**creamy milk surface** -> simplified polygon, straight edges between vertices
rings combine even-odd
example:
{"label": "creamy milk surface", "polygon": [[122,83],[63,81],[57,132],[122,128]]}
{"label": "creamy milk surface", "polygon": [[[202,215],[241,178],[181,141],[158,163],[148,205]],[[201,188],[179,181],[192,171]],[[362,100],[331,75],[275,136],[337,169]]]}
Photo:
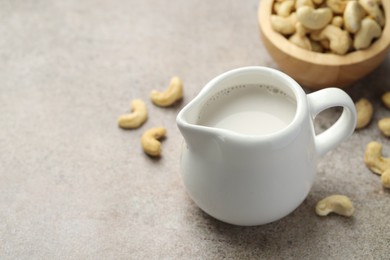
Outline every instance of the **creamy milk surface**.
{"label": "creamy milk surface", "polygon": [[274,87],[265,85],[242,85],[229,88],[219,92],[209,99],[202,108],[197,124],[206,126],[220,128],[230,130],[239,133],[249,135],[264,135],[276,132],[284,128],[293,121],[296,111],[296,104],[295,100],[283,92]]}

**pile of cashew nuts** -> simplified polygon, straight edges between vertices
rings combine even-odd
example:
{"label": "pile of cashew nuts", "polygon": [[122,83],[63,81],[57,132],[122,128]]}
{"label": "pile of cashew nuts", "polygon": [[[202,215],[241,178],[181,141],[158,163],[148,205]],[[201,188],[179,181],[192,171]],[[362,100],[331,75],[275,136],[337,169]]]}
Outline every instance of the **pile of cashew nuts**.
{"label": "pile of cashew nuts", "polygon": [[[163,92],[153,90],[150,97],[153,104],[160,107],[168,107],[173,105],[183,97],[183,85],[181,79],[177,77],[173,77],[170,82],[169,86]],[[148,112],[147,107],[144,101],[140,99],[136,99],[131,102],[131,113],[120,116],[118,122],[119,127],[126,129],[135,129],[141,127],[145,123],[148,118]],[[160,140],[166,136],[166,129],[163,127],[153,127],[144,132],[141,138],[141,144],[145,153],[153,157],[157,157],[161,156],[162,149]]]}
{"label": "pile of cashew nuts", "polygon": [[[386,188],[390,188],[390,158],[386,158],[382,156],[382,144],[372,141],[366,147],[364,160],[367,167],[373,172],[381,176],[382,185]],[[374,110],[372,105],[370,101],[364,98],[362,98],[356,102],[355,105],[357,113],[357,124],[356,129],[361,129],[366,127],[371,121],[373,116]],[[379,120],[377,125],[381,133],[386,137],[390,137],[390,117]],[[387,92],[382,95],[381,100],[386,108],[390,109],[390,92]]]}
{"label": "pile of cashew nuts", "polygon": [[374,40],[380,37],[385,23],[384,13],[381,0],[275,0],[273,7],[273,13],[270,18],[271,25],[274,30],[287,37],[290,42],[300,47],[311,51],[323,53],[334,53],[339,55],[343,55],[347,53],[368,48],[372,44]]}

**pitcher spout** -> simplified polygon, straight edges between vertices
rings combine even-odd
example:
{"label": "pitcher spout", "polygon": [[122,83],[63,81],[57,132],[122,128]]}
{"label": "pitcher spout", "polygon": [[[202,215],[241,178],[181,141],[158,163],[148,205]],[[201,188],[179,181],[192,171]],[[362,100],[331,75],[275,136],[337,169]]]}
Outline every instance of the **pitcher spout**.
{"label": "pitcher spout", "polygon": [[190,104],[181,111],[180,111],[176,119],[177,124],[180,131],[184,139],[188,149],[192,151],[205,151],[210,148],[210,144],[215,143],[215,136],[213,132],[212,134],[212,129],[208,129],[208,128],[197,124],[198,120],[199,112],[199,108],[193,104]]}
{"label": "pitcher spout", "polygon": [[233,89],[237,89],[243,87],[243,85],[252,83],[255,79],[247,77],[247,73],[240,74],[232,79],[227,72],[215,78],[205,85],[197,96],[180,111],[176,119],[178,127],[186,142],[188,149],[195,151],[215,151],[216,149],[221,150],[226,144],[227,140],[231,140],[231,137],[236,135],[236,133],[220,127],[215,124],[214,119],[210,120],[210,113],[212,114],[220,109],[219,102],[218,100],[231,95]]}
{"label": "pitcher spout", "polygon": [[206,125],[201,122],[202,115],[206,112],[205,107],[207,107],[207,102],[214,96],[216,92],[220,91],[220,87],[214,88],[208,83],[195,98],[180,111],[176,119],[178,127],[186,143],[187,149],[203,158],[216,159],[222,157],[222,152],[228,138],[228,133],[211,125]]}

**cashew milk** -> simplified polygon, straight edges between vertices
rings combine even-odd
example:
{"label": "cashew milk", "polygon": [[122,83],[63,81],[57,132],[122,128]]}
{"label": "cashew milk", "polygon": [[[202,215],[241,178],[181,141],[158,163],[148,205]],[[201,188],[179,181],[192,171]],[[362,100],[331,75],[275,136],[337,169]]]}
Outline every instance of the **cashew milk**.
{"label": "cashew milk", "polygon": [[296,111],[296,103],[294,99],[278,89],[274,87],[266,85],[242,85],[231,87],[215,94],[205,103],[198,118],[198,124],[200,125],[225,129],[233,131],[241,134],[252,135],[267,135],[278,131],[284,128],[293,121]]}

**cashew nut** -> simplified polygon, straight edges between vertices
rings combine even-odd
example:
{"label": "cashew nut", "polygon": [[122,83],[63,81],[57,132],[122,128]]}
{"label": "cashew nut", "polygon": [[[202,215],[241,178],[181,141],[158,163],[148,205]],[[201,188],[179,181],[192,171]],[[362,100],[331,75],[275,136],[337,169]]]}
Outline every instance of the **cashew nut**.
{"label": "cashew nut", "polygon": [[356,129],[360,129],[366,127],[370,122],[372,118],[373,114],[373,107],[370,101],[364,98],[361,98],[360,100],[355,103],[355,106],[357,114],[357,120]]}
{"label": "cashew nut", "polygon": [[161,154],[161,143],[157,140],[165,137],[166,133],[166,129],[162,127],[156,127],[150,129],[145,132],[144,133],[141,138],[141,142],[144,152],[151,156],[156,157],[160,156]]}
{"label": "cashew nut", "polygon": [[373,141],[369,143],[368,143],[367,147],[366,147],[364,160],[366,165],[370,170],[379,175],[383,175],[382,174],[385,170],[390,169],[390,158],[388,158],[382,157],[382,145],[377,142]]}
{"label": "cashew nut", "polygon": [[167,89],[163,92],[159,92],[155,90],[154,89],[151,93],[151,99],[154,104],[158,106],[165,107],[169,106],[173,104],[177,101],[183,98],[183,85],[181,80],[177,77],[173,77],[171,80],[169,85]]}
{"label": "cashew nut", "polygon": [[275,8],[276,14],[282,17],[287,17],[291,14],[294,7],[294,0],[287,0],[285,1],[278,4],[280,5],[275,5]]}
{"label": "cashew nut", "polygon": [[289,37],[289,41],[293,43],[299,47],[300,47],[304,49],[311,50],[312,47],[309,38],[306,38],[308,37],[300,35],[298,32]]}
{"label": "cashew nut", "polygon": [[333,14],[330,8],[327,7],[315,9],[311,7],[307,6],[303,6],[298,8],[296,12],[297,14],[297,18],[302,24],[304,26],[307,28],[314,30],[322,29],[323,28],[332,20]]}
{"label": "cashew nut", "polygon": [[344,24],[344,20],[343,17],[339,16],[334,16],[331,22],[331,24],[337,27],[342,28]]}
{"label": "cashew nut", "polygon": [[287,17],[283,17],[276,15],[271,15],[270,20],[272,28],[276,31],[284,35],[289,35],[295,33],[296,27],[295,29],[295,25],[297,21],[296,13],[295,12],[293,13]]}
{"label": "cashew nut", "polygon": [[349,1],[347,4],[343,15],[344,19],[345,29],[352,33],[356,33],[360,28],[362,19],[365,15],[365,11],[357,1]]}
{"label": "cashew nut", "polygon": [[381,99],[384,105],[389,109],[390,109],[390,91],[388,92],[387,92],[381,96]]}
{"label": "cashew nut", "polygon": [[314,8],[314,4],[313,4],[312,0],[296,0],[295,4],[295,8],[296,10],[302,6],[308,6]]}
{"label": "cashew nut", "polygon": [[316,214],[320,216],[325,216],[331,213],[336,213],[336,214],[344,216],[349,217],[354,213],[354,209],[353,205],[351,201],[347,196],[343,195],[331,195],[319,201],[316,205]]}
{"label": "cashew nut", "polygon": [[382,175],[381,176],[381,180],[383,187],[388,188],[390,188],[390,169],[389,169],[385,171],[384,171]]}
{"label": "cashew nut", "polygon": [[311,36],[313,40],[321,40],[328,39],[330,42],[330,50],[334,53],[342,55],[346,53],[349,49],[351,45],[351,40],[350,36],[348,32],[343,30],[336,26],[329,24],[323,30],[312,33]]}
{"label": "cashew nut", "polygon": [[384,26],[385,22],[385,20],[384,15],[379,6],[376,0],[358,0],[359,3],[369,15],[371,17],[381,26]]}
{"label": "cashew nut", "polygon": [[378,38],[381,34],[382,30],[378,23],[369,17],[367,17],[362,20],[360,29],[355,35],[353,45],[356,50],[364,49],[370,46],[371,43],[374,38]]}
{"label": "cashew nut", "polygon": [[296,31],[293,35],[288,38],[290,42],[291,42],[299,47],[309,50],[311,50],[312,46],[309,38],[307,36],[306,38],[307,29],[299,22],[297,22],[295,26],[296,26]]}
{"label": "cashew nut", "polygon": [[390,135],[390,117],[386,118],[384,118],[378,121],[378,127],[383,135],[387,136],[388,138]]}
{"label": "cashew nut", "polygon": [[[310,34],[311,42],[315,41],[323,46],[322,53],[331,53],[343,55],[349,52],[355,51],[367,48],[371,45],[374,39],[380,37],[385,23],[385,15],[382,6],[382,0],[275,0],[273,7],[275,11],[271,18],[271,24],[274,30],[288,37],[291,42],[311,51],[320,51],[319,45],[311,43],[310,50],[308,47],[308,43],[303,34]],[[298,31],[299,27],[293,25],[299,22],[304,30]],[[294,35],[297,31],[300,36]],[[295,9],[292,3],[295,2]],[[334,27],[338,27],[337,31]]]}
{"label": "cashew nut", "polygon": [[129,129],[137,128],[139,127],[146,121],[148,116],[147,112],[147,108],[145,104],[142,100],[138,99],[136,99],[132,101],[131,105],[131,109],[132,113],[123,115],[119,117],[118,121],[118,125],[122,128]]}
{"label": "cashew nut", "polygon": [[331,8],[334,13],[343,13],[349,0],[327,0],[326,3],[329,8]]}

